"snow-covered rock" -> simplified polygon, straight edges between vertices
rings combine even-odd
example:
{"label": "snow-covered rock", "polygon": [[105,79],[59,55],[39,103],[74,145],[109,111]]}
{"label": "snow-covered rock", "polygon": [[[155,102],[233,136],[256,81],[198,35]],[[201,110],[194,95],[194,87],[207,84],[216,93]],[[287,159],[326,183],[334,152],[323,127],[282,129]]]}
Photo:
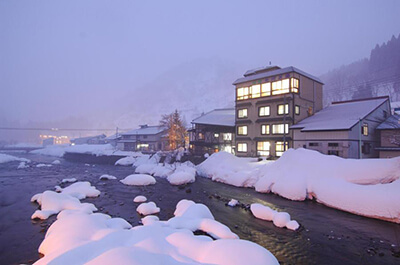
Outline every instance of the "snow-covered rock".
{"label": "snow-covered rock", "polygon": [[60,160],[55,160],[51,163],[54,165],[58,165],[61,164]]}
{"label": "snow-covered rock", "polygon": [[132,200],[136,203],[140,203],[148,201],[146,200],[148,199],[144,196],[140,195],[138,196],[137,196]]}
{"label": "snow-covered rock", "polygon": [[235,199],[231,199],[228,203],[227,205],[231,207],[236,207],[234,206],[238,205],[239,201]]}
{"label": "snow-covered rock", "polygon": [[66,178],[62,180],[61,183],[72,183],[77,181],[77,179],[75,178]]}
{"label": "snow-covered rock", "polygon": [[[214,240],[207,236],[197,236],[186,229],[175,228],[168,225],[169,221],[161,221],[155,216],[148,216],[142,219],[143,225],[131,228],[131,225],[121,218],[112,218],[108,215],[97,213],[92,214],[74,210],[64,210],[57,216],[57,220],[52,224],[39,248],[39,252],[44,256],[36,262],[37,265],[58,263],[56,264],[129,264],[152,265],[157,264],[174,265],[203,264],[226,265],[240,265],[244,264],[261,265],[274,265],[279,264],[276,258],[266,249],[249,241],[237,239],[220,239]],[[214,230],[216,234],[223,234],[223,225],[214,220],[208,219],[215,222]],[[189,220],[193,220],[199,216],[184,215]],[[192,207],[193,203],[184,203],[180,205]]]}
{"label": "snow-covered rock", "polygon": [[104,174],[98,178],[101,180],[113,180],[117,179],[116,177],[111,175],[105,174]]}
{"label": "snow-covered rock", "polygon": [[52,167],[52,165],[51,164],[47,164],[41,163],[36,165],[37,168],[48,167]]}
{"label": "snow-covered rock", "polygon": [[88,182],[87,181],[85,182],[76,182],[65,188],[61,188],[60,192],[64,194],[67,194],[78,199],[83,199],[87,197],[97,197],[100,195],[100,191],[98,190]]}
{"label": "snow-covered rock", "polygon": [[127,156],[127,157],[122,158],[116,161],[115,165],[128,166],[132,166],[135,162],[136,160],[137,159],[131,156]]}
{"label": "snow-covered rock", "polygon": [[29,164],[28,166],[25,161],[21,161],[23,162],[20,162],[17,168],[18,169],[20,169],[29,168]]}
{"label": "snow-covered rock", "polygon": [[151,185],[155,184],[156,182],[155,178],[149,175],[143,174],[132,174],[121,180],[119,181],[122,183],[126,185],[142,186]]}
{"label": "snow-covered rock", "polygon": [[280,228],[286,227],[287,228],[291,230],[297,230],[299,227],[299,223],[298,225],[297,221],[291,220],[291,218],[289,214],[285,212],[278,212],[274,210],[267,206],[258,203],[255,203],[251,204],[250,209],[252,213],[255,217],[259,219],[268,221],[272,221],[274,225]]}
{"label": "snow-covered rock", "polygon": [[149,202],[147,203],[142,203],[138,206],[136,210],[139,214],[144,215],[148,215],[158,213],[160,212],[160,208],[153,202]]}

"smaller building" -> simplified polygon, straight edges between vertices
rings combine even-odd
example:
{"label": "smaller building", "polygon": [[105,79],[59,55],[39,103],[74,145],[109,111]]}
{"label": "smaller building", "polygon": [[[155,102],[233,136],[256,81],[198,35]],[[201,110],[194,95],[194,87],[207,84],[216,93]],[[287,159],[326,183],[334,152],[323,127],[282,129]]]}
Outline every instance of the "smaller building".
{"label": "smaller building", "polygon": [[202,155],[206,153],[210,154],[221,151],[225,151],[231,153],[235,153],[235,108],[227,108],[225,109],[215,109],[197,118],[192,121],[192,128],[189,132],[189,140],[190,138],[189,147],[190,151],[195,155]]}
{"label": "smaller building", "polygon": [[140,128],[126,132],[121,134],[121,138],[117,142],[117,148],[126,151],[139,151],[153,153],[153,152],[166,150],[168,146],[167,138],[165,137],[168,131],[165,127],[159,126],[155,126],[141,125]]}
{"label": "smaller building", "polygon": [[394,114],[388,118],[376,128],[380,134],[380,146],[375,149],[379,152],[379,158],[388,158],[400,156],[400,114]]}
{"label": "smaller building", "polygon": [[328,155],[335,155],[346,158],[368,158],[379,157],[376,149],[379,145],[379,135],[376,129],[381,123],[387,119],[390,114],[390,103],[388,97],[377,97],[373,98],[337,102],[333,102],[332,105],[318,112],[314,115],[301,121],[297,124],[290,127],[294,134],[294,148],[302,147],[312,149]]}
{"label": "smaller building", "polygon": [[111,135],[105,138],[105,143],[107,144],[111,144],[113,146],[117,146],[118,139],[119,140],[120,140],[122,136],[121,137],[121,133],[118,133]]}
{"label": "smaller building", "polygon": [[105,140],[106,136],[105,134],[101,134],[101,135],[92,136],[76,138],[70,140],[71,143],[75,145],[88,144],[105,144]]}

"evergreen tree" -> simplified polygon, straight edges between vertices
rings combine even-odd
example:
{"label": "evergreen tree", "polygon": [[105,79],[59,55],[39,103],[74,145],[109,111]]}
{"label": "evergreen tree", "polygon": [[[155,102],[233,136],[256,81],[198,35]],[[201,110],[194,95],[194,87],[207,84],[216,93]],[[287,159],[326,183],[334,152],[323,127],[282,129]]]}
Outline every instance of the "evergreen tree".
{"label": "evergreen tree", "polygon": [[162,119],[160,121],[160,126],[162,126],[168,129],[168,134],[169,146],[171,150],[174,150],[180,147],[184,147],[185,145],[185,138],[187,135],[187,130],[186,130],[184,122],[181,117],[177,109],[173,113],[169,114],[162,115]]}

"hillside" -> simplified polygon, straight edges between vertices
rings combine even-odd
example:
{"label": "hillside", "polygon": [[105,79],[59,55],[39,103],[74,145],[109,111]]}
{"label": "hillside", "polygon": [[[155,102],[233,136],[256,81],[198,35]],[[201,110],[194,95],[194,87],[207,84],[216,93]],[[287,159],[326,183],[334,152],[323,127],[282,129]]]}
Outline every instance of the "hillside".
{"label": "hillside", "polygon": [[371,52],[369,57],[345,66],[338,68],[320,76],[321,80],[325,83],[324,88],[324,106],[329,105],[332,101],[337,101],[371,97],[389,95],[392,101],[400,101],[400,34],[397,38],[393,36],[390,41],[381,45],[377,45]]}

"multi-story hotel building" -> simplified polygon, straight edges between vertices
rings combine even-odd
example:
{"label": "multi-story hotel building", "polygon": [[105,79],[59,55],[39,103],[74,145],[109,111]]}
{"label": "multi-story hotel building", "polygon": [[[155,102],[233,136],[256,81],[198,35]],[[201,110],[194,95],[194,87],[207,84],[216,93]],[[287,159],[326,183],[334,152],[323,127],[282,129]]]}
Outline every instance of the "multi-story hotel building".
{"label": "multi-story hotel building", "polygon": [[252,156],[279,157],[288,148],[293,146],[293,132],[289,130],[290,126],[312,115],[316,112],[322,109],[322,88],[323,84],[320,79],[302,71],[294,67],[281,68],[277,66],[269,66],[248,71],[240,78],[233,83],[236,87],[236,102],[235,106],[236,114],[236,155],[241,156]]}

